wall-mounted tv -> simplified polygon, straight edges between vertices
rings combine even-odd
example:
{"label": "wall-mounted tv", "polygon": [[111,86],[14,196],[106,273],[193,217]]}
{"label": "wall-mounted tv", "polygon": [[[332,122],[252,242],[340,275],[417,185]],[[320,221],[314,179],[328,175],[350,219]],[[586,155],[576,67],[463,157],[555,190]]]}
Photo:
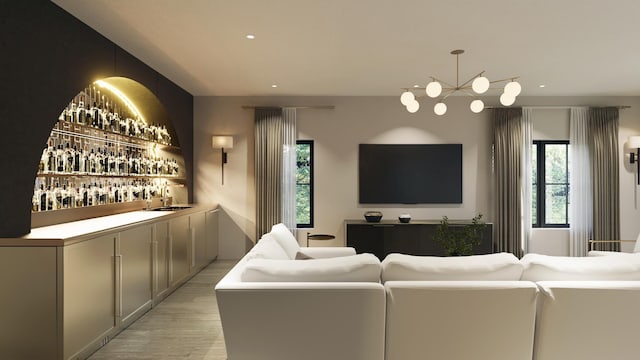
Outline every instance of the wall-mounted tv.
{"label": "wall-mounted tv", "polygon": [[462,144],[359,144],[359,202],[365,204],[462,204]]}

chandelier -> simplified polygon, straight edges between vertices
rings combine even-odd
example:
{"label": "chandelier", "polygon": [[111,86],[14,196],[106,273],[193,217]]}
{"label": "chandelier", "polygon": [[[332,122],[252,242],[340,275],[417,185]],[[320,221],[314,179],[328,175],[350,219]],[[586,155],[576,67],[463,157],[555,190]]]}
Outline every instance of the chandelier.
{"label": "chandelier", "polygon": [[[400,98],[402,104],[405,105],[408,112],[413,113],[417,112],[420,106],[416,98],[426,95],[432,98],[439,98],[434,107],[434,112],[438,115],[443,115],[447,112],[447,107],[444,101],[454,93],[459,92],[475,98],[470,104],[470,108],[472,112],[477,113],[481,112],[485,106],[483,101],[476,96],[486,93],[490,88],[491,84],[498,83],[506,83],[502,94],[500,97],[500,103],[505,106],[509,106],[513,104],[521,91],[521,86],[516,80],[520,77],[514,77],[491,81],[483,75],[485,71],[479,73],[462,84],[459,83],[459,55],[465,52],[459,49],[451,51],[451,54],[456,56],[456,86],[447,83],[434,77],[431,77],[432,81],[425,87],[402,88],[404,91]],[[415,95],[417,90],[425,91],[425,93]]]}

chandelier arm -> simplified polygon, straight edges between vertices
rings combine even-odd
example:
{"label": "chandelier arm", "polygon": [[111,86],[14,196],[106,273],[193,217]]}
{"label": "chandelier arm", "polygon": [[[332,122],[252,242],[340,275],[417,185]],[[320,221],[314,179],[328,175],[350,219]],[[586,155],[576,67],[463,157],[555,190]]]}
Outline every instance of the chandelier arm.
{"label": "chandelier arm", "polygon": [[450,96],[456,92],[457,91],[458,91],[457,89],[453,89],[451,90],[446,94],[439,99],[439,102],[441,102],[445,100]]}
{"label": "chandelier arm", "polygon": [[447,86],[452,89],[457,89],[458,87],[451,84],[438,79],[435,79],[439,82]]}
{"label": "chandelier arm", "polygon": [[474,80],[478,77],[483,75],[485,71],[483,69],[483,71],[479,73],[472,77],[460,86],[460,88],[461,88],[465,87],[468,84]]}
{"label": "chandelier arm", "polygon": [[516,76],[518,77],[511,77],[497,80],[491,81],[489,82],[492,83],[496,83],[509,81],[513,81],[520,78],[520,76]]}

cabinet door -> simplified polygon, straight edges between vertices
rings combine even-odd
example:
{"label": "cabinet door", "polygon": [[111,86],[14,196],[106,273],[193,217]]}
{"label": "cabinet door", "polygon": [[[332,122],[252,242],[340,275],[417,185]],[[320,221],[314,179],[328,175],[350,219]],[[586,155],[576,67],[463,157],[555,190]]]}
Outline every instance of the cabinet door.
{"label": "cabinet door", "polygon": [[102,339],[114,328],[116,319],[114,314],[115,304],[115,254],[114,249],[116,235],[107,235],[65,247],[63,251],[63,308],[64,360],[78,354],[90,344]]}
{"label": "cabinet door", "polygon": [[169,288],[169,237],[168,222],[165,221],[154,224],[155,228],[153,247],[153,259],[154,263],[153,268],[154,274],[153,291],[154,297],[162,296],[165,291]]}
{"label": "cabinet door", "polygon": [[197,270],[206,264],[206,244],[205,221],[205,212],[202,212],[190,215],[190,223],[192,238],[192,266],[191,270]]}
{"label": "cabinet door", "polygon": [[208,262],[212,261],[216,259],[218,255],[218,210],[207,211],[205,220],[206,224],[206,259]]}
{"label": "cabinet door", "polygon": [[191,237],[189,225],[189,216],[182,216],[169,221],[170,233],[170,283],[172,286],[180,282],[189,275],[191,262],[190,254],[191,242]]}
{"label": "cabinet door", "polygon": [[346,232],[347,246],[355,248],[357,253],[371,253],[377,256],[380,260],[384,259],[385,253],[384,241],[385,235],[385,231],[388,227],[394,225],[388,225],[380,224],[376,225],[368,224],[346,224]]}
{"label": "cabinet door", "polygon": [[127,322],[130,316],[137,314],[140,315],[140,310],[150,307],[152,295],[152,256],[151,252],[152,230],[152,226],[148,225],[124,231],[119,234],[119,239],[118,254],[120,262],[119,277],[120,282],[119,291],[119,315],[122,322]]}

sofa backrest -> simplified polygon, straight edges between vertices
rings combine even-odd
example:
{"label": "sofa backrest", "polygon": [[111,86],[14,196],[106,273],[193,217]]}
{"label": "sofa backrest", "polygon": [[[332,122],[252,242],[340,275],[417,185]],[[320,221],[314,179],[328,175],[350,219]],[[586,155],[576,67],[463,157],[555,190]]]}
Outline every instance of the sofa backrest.
{"label": "sofa backrest", "polygon": [[590,281],[607,280],[611,281],[620,280],[640,280],[640,254],[629,254],[617,256],[568,257],[540,255],[541,254],[527,254],[521,259],[524,269],[521,279],[527,281]]}
{"label": "sofa backrest", "polygon": [[561,360],[574,359],[587,360],[618,359],[640,359],[637,343],[640,332],[640,313],[637,308],[640,303],[640,281],[542,281],[538,283],[540,290],[534,346],[534,360]]}
{"label": "sofa backrest", "polygon": [[387,296],[387,311],[385,359],[392,360],[454,359],[528,360],[532,359],[537,289],[535,283],[520,281],[387,281],[384,285]]}
{"label": "sofa backrest", "polygon": [[247,282],[374,282],[378,283],[380,279],[381,268],[379,259],[373,254],[365,254],[328,258],[301,260],[288,260],[254,259],[247,261],[241,276],[242,281]]}
{"label": "sofa backrest", "polygon": [[382,262],[382,282],[390,281],[419,280],[425,281],[438,280],[442,281],[457,280],[497,280],[506,281],[519,280],[522,274],[523,266],[513,254],[507,253],[452,257],[418,256],[399,254],[389,254]]}

